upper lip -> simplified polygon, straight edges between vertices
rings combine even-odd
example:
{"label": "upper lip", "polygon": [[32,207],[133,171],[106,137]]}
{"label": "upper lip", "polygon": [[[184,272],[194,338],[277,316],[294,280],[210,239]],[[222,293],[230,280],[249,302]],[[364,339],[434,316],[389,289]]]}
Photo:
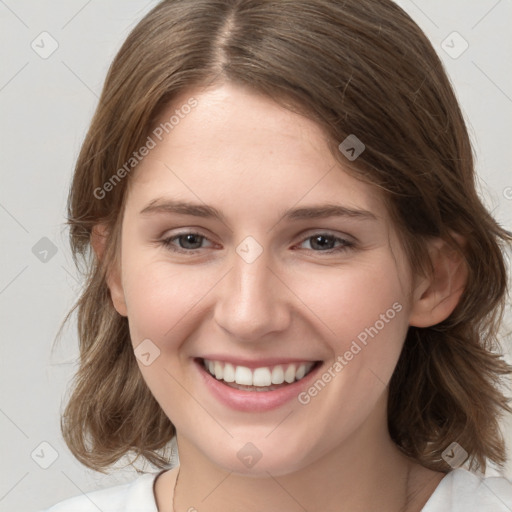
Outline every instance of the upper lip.
{"label": "upper lip", "polygon": [[234,357],[231,355],[209,354],[195,359],[201,360],[206,359],[212,361],[217,361],[229,363],[235,366],[242,366],[250,368],[269,367],[279,365],[293,364],[314,362],[318,362],[318,359],[280,357],[273,358],[251,359],[240,357]]}

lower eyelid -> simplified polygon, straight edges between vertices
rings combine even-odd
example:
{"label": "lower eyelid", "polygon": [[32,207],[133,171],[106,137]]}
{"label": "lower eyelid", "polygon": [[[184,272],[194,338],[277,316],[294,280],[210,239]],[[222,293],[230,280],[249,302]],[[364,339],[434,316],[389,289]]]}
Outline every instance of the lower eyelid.
{"label": "lower eyelid", "polygon": [[[338,243],[338,248],[341,248],[340,245],[347,248],[356,244],[348,239],[342,238],[333,234],[324,232],[313,233],[313,234],[301,237],[298,241],[293,244],[293,248],[299,247],[305,243],[310,241],[316,237],[323,236],[333,240],[335,244]],[[333,251],[337,249],[335,248],[322,251],[311,249],[305,249],[310,251],[319,252],[324,252]]]}
{"label": "lower eyelid", "polygon": [[354,241],[336,236],[333,234],[323,232],[319,232],[308,236],[302,239],[297,245],[301,245],[306,242],[314,238],[319,236],[323,236],[334,240],[334,244],[339,243],[338,247],[334,247],[331,249],[321,250],[307,249],[307,250],[320,253],[322,252],[325,253],[340,251],[344,249],[349,249],[355,246],[355,242]]}
{"label": "lower eyelid", "polygon": [[166,247],[175,249],[178,252],[190,252],[190,253],[204,249],[211,246],[206,247],[202,247],[195,249],[186,249],[172,243],[176,241],[181,237],[188,235],[193,235],[201,239],[202,242],[207,241],[213,246],[215,244],[209,240],[206,236],[199,233],[191,232],[183,232],[185,233],[180,233],[165,238],[160,241]]}
{"label": "lower eyelid", "polygon": [[[200,233],[192,232],[186,232],[180,233],[165,238],[159,241],[160,244],[167,248],[176,252],[189,253],[191,254],[201,250],[214,247],[216,244],[213,242],[206,236]],[[330,249],[323,250],[305,249],[308,251],[319,253],[324,253],[328,254],[330,253],[339,252],[353,248],[355,246],[355,242],[327,233],[318,232],[304,238],[297,244],[294,246],[299,246],[316,236],[323,236],[333,238],[335,243],[339,242],[342,244]],[[186,249],[178,246],[173,243],[181,237],[188,235],[194,235],[201,238],[203,242],[207,241],[210,245],[206,247],[202,247],[195,249]]]}

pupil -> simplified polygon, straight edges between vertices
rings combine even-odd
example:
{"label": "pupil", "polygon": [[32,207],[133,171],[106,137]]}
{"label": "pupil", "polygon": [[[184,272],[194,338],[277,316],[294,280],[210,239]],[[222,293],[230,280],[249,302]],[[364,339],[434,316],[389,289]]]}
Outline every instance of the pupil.
{"label": "pupil", "polygon": [[332,244],[332,237],[328,237],[321,235],[312,238],[314,243],[312,245],[314,249],[315,247],[313,246],[317,245],[317,248],[323,249],[327,248],[329,249]]}
{"label": "pupil", "polygon": [[[189,235],[184,235],[183,238],[185,239],[183,244],[181,244],[183,248],[187,248],[192,249],[201,247],[200,246],[200,238],[202,238],[196,235],[192,234],[187,234]],[[190,247],[190,245],[194,246],[195,247]]]}

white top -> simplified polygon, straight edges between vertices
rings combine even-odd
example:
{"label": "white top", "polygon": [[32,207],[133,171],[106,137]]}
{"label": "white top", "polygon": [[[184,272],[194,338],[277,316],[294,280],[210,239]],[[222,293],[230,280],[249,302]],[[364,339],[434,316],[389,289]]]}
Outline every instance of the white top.
{"label": "white top", "polygon": [[[482,478],[462,468],[458,468],[447,474],[441,481],[421,512],[512,512],[512,483],[501,477],[492,477]],[[153,484],[159,472],[144,474],[131,483],[92,492],[65,500],[42,512],[96,512],[100,511],[105,512],[158,512],[153,489]]]}

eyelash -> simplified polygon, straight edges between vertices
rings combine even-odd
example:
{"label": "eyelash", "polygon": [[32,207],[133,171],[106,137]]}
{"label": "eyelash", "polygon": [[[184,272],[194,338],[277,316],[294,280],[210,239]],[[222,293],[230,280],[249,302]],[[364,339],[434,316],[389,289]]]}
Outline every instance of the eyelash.
{"label": "eyelash", "polygon": [[[326,254],[332,254],[344,252],[354,247],[356,243],[336,236],[332,233],[326,232],[319,232],[303,239],[302,242],[321,236],[334,241],[334,243],[341,242],[342,245],[336,248],[325,250],[320,250],[308,249],[309,251]],[[191,235],[198,237],[203,240],[208,240],[207,237],[197,232],[191,231],[187,231],[162,240],[161,241],[162,245],[173,252],[185,254],[196,254],[196,252],[201,250],[201,248],[197,249],[186,249],[173,245],[174,241],[186,236]]]}

